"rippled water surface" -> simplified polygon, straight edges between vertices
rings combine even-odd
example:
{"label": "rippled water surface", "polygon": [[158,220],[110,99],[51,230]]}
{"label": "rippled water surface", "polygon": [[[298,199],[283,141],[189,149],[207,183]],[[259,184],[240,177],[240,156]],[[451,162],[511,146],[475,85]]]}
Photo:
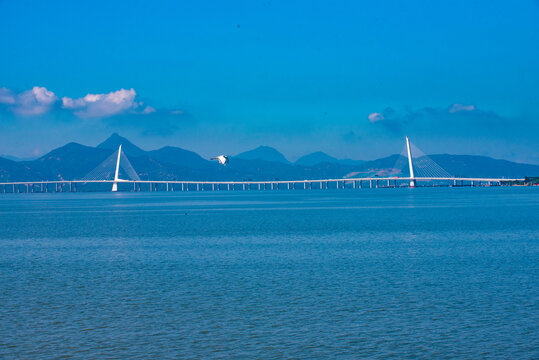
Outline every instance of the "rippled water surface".
{"label": "rippled water surface", "polygon": [[173,358],[357,358],[361,357],[426,358],[539,358],[539,188],[420,188],[412,189],[384,189],[192,193],[82,194],[0,194],[0,357],[5,358]]}

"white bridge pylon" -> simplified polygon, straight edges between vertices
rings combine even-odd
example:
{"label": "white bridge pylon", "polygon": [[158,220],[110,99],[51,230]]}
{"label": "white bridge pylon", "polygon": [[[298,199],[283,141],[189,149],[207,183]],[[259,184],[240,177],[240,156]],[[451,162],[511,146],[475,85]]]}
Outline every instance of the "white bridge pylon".
{"label": "white bridge pylon", "polygon": [[118,151],[116,166],[114,180],[111,192],[116,192],[117,190],[117,184],[119,180],[119,168],[120,164],[121,152],[122,145],[120,145]]}
{"label": "white bridge pylon", "polygon": [[406,143],[408,160],[410,176],[410,187],[415,187],[416,183],[414,175],[412,159],[410,144],[408,136],[406,136]]}
{"label": "white bridge pylon", "polygon": [[437,163],[429,156],[411,142],[407,135],[405,145],[405,146],[393,168],[395,171],[404,172],[405,168],[404,162],[407,162],[409,174],[406,178],[410,179],[409,187],[416,187],[417,181],[421,180],[422,181],[426,179],[434,180],[439,179],[453,179],[455,177]]}
{"label": "white bridge pylon", "polygon": [[[112,191],[114,192],[118,191],[118,183],[122,182],[139,181],[141,180],[125,154],[122,150],[122,145],[120,145],[118,149],[82,179],[83,180],[94,182],[107,181],[112,181]],[[126,177],[126,179],[121,177]]]}

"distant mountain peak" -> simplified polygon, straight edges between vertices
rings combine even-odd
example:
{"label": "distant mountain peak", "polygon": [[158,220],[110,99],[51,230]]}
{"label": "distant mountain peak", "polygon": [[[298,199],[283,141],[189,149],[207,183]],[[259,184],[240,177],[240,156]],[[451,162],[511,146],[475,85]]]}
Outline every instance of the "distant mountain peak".
{"label": "distant mountain peak", "polygon": [[235,157],[240,159],[249,160],[260,160],[290,164],[284,155],[274,148],[267,146],[260,146],[256,148],[236,155]]}
{"label": "distant mountain peak", "polygon": [[364,162],[360,160],[342,159],[338,159],[320,151],[318,151],[313,153],[303,156],[296,160],[294,164],[298,165],[307,166],[313,166],[322,163],[331,163],[345,165],[358,165]]}
{"label": "distant mountain peak", "polygon": [[97,148],[107,149],[114,150],[118,149],[119,146],[122,145],[122,149],[125,154],[132,156],[140,156],[145,154],[146,152],[131,142],[127,139],[121,136],[117,133],[113,133],[112,135],[103,142],[98,145]]}
{"label": "distant mountain peak", "polygon": [[11,155],[7,154],[0,154],[0,158],[2,158],[13,161],[17,162],[30,161],[37,159],[40,156],[21,157]]}
{"label": "distant mountain peak", "polygon": [[112,134],[108,137],[108,138],[97,146],[98,147],[105,148],[108,146],[124,144],[133,144],[126,138],[121,136],[117,133],[116,132]]}
{"label": "distant mountain peak", "polygon": [[297,161],[296,159],[295,163],[296,165],[311,166],[324,162],[333,163],[338,163],[338,159],[335,158],[323,152],[319,151],[300,157]]}
{"label": "distant mountain peak", "polygon": [[[121,143],[139,177],[149,180],[237,181],[256,180],[275,180],[320,179],[341,178],[349,176],[359,177],[386,176],[407,176],[408,166],[406,157],[396,154],[375,160],[362,162],[358,160],[336,159],[322,152],[316,152],[302,158],[319,163],[311,166],[305,165],[298,166],[299,158],[295,164],[290,164],[283,154],[269,146],[262,146],[237,155],[236,160],[231,159],[229,166],[224,167],[210,161],[189,150],[169,146],[147,152],[134,145],[127,139],[115,133],[96,148],[72,142],[55,149],[35,160],[20,162],[16,162],[0,158],[0,181],[68,180],[80,180],[116,151]],[[434,154],[428,156],[451,175],[467,177],[496,177],[519,178],[539,175],[539,165],[523,164],[481,156],[463,155]],[[420,168],[421,160],[416,165]]]}

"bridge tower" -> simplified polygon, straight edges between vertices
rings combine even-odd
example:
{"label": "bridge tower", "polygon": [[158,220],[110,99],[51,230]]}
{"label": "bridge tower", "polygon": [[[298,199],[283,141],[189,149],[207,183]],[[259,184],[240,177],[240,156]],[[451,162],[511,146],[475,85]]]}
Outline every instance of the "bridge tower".
{"label": "bridge tower", "polygon": [[121,151],[122,145],[120,145],[118,151],[117,159],[116,164],[114,180],[112,188],[112,192],[116,192],[117,190],[117,185],[119,178],[119,167],[120,163]]}
{"label": "bridge tower", "polygon": [[[115,192],[119,191],[118,184],[124,182],[130,182],[132,183],[141,181],[137,173],[132,166],[124,152],[122,150],[122,145],[119,145],[119,148],[110,155],[94,169],[81,179],[81,181],[88,182],[104,182],[108,184],[112,183],[112,187],[111,191]],[[123,171],[120,175],[120,167]]]}
{"label": "bridge tower", "polygon": [[415,187],[416,183],[413,167],[411,150],[408,136],[406,136],[406,141],[408,160],[410,176],[410,187]]}

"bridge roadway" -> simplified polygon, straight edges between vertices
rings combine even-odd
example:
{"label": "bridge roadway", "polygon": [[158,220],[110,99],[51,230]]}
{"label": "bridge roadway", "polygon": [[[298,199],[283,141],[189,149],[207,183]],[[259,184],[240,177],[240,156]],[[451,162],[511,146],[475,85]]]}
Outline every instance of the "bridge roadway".
{"label": "bridge roadway", "polygon": [[[412,179],[419,183],[426,182],[436,186],[438,181],[447,181],[452,182],[452,186],[498,186],[505,182],[524,181],[524,179],[486,178],[444,177],[422,177],[408,178],[386,177],[362,178],[298,180],[250,181],[200,181],[132,180],[117,180],[117,184],[133,184],[132,191],[208,191],[260,190],[295,189],[329,189],[332,183],[331,188],[339,189],[350,188],[360,188],[399,187],[408,186]],[[113,184],[115,180],[58,180],[53,181],[9,182],[0,183],[0,193],[43,192],[74,192],[78,190],[78,185],[85,184]]]}

